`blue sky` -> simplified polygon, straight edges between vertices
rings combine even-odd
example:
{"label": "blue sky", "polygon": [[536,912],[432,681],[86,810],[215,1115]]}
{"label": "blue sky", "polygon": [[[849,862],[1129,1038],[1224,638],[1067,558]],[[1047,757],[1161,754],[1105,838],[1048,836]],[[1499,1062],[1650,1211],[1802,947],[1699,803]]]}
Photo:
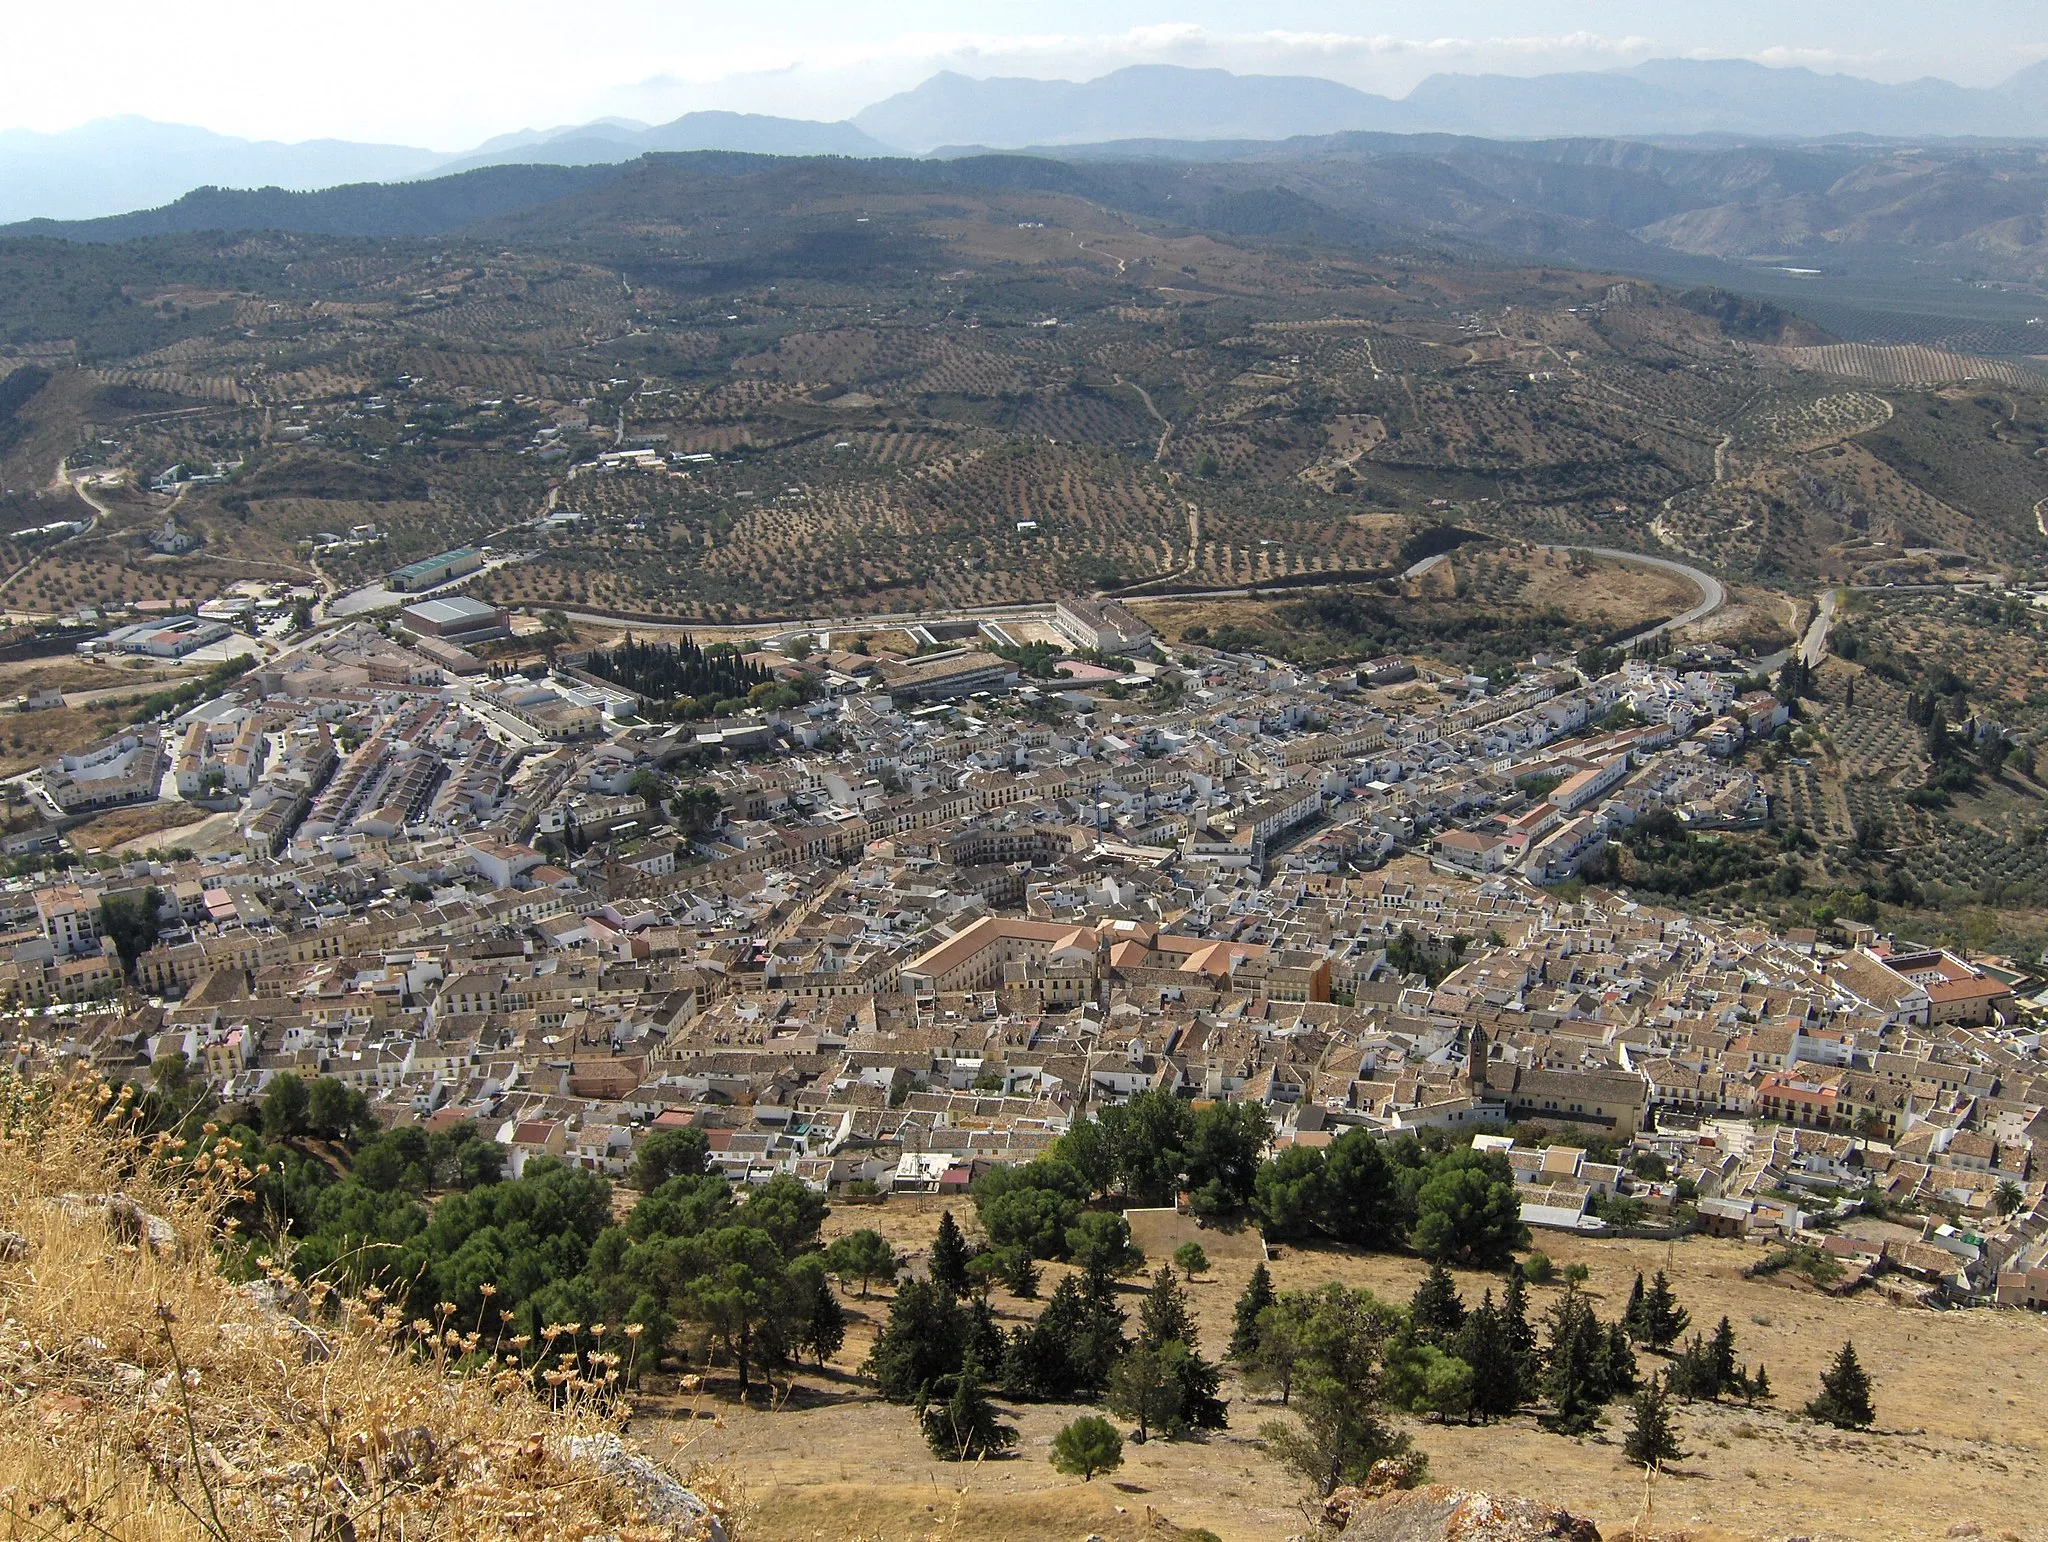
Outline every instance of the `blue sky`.
{"label": "blue sky", "polygon": [[748,5],[681,0],[611,0],[593,7],[529,0],[354,0],[346,7],[284,7],[271,0],[80,0],[69,6],[10,7],[0,88],[0,126],[55,130],[123,111],[262,138],[348,137],[462,148],[496,133],[617,114],[656,122],[699,107],[836,119],[941,69],[1084,79],[1130,63],[1158,62],[1323,76],[1396,96],[1435,71],[1529,73],[1618,66],[1664,56],[1741,57],[1898,81],[1932,73],[1973,85],[1991,84],[2048,55],[2048,5],[1947,0],[1724,0],[1712,6],[1643,0],[1467,0],[1446,4],[1390,4],[1372,0],[1183,0],[1155,5],[1105,0],[757,0]]}

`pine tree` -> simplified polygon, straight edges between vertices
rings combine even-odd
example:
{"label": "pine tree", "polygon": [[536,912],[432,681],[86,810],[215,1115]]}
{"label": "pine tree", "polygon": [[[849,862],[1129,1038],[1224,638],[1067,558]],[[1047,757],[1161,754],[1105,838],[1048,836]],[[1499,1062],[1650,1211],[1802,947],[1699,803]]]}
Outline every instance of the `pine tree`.
{"label": "pine tree", "polygon": [[1871,1383],[1855,1353],[1852,1342],[1846,1341],[1823,1378],[1819,1395],[1807,1404],[1805,1411],[1808,1417],[1846,1429],[1867,1427],[1875,1421]]}
{"label": "pine tree", "polygon": [[951,1212],[943,1212],[940,1225],[930,1251],[928,1269],[929,1279],[957,1299],[965,1297],[970,1289],[969,1261],[970,1255],[966,1242]]}
{"label": "pine tree", "polygon": [[1707,1347],[1715,1388],[1715,1398],[1739,1387],[1739,1369],[1735,1349],[1735,1335],[1729,1318],[1724,1315],[1720,1320]]}
{"label": "pine tree", "polygon": [[1259,1345],[1259,1315],[1277,1300],[1267,1265],[1262,1261],[1255,1266],[1247,1286],[1234,1306],[1233,1331],[1226,1357],[1241,1364],[1255,1358]]}
{"label": "pine tree", "polygon": [[1474,1375],[1471,1411],[1485,1421],[1512,1415],[1526,1399],[1527,1391],[1524,1368],[1515,1354],[1502,1317],[1489,1290],[1479,1307],[1470,1312],[1450,1351],[1471,1366]]}
{"label": "pine tree", "polygon": [[1621,1321],[1632,1342],[1644,1342],[1648,1340],[1647,1321],[1647,1301],[1643,1274],[1639,1270],[1635,1276],[1629,1299],[1622,1316]]}
{"label": "pine tree", "polygon": [[1466,1312],[1455,1282],[1441,1260],[1432,1262],[1411,1300],[1410,1314],[1416,1336],[1426,1343],[1442,1348],[1459,1333],[1465,1322]]}
{"label": "pine tree", "polygon": [[1753,1372],[1745,1374],[1743,1387],[1745,1402],[1769,1402],[1776,1396],[1770,1385],[1766,1367],[1759,1365]]}
{"label": "pine tree", "polygon": [[947,1395],[943,1403],[926,1403],[918,1409],[918,1420],[930,1448],[939,1459],[959,1461],[977,1460],[1004,1450],[1018,1442],[1017,1428],[1001,1422],[999,1414],[986,1395],[974,1366],[970,1364],[940,1384]]}
{"label": "pine tree", "polygon": [[1624,1455],[1639,1466],[1654,1468],[1683,1457],[1669,1408],[1667,1395],[1657,1379],[1653,1379],[1634,1395],[1631,1412],[1631,1424],[1624,1441]]}
{"label": "pine tree", "polygon": [[1657,1350],[1665,1350],[1682,1336],[1690,1321],[1689,1312],[1679,1305],[1665,1273],[1660,1269],[1654,1276],[1647,1294],[1644,1308],[1648,1342]]}
{"label": "pine tree", "polygon": [[1053,1438],[1050,1459],[1055,1470],[1065,1474],[1081,1476],[1086,1482],[1099,1472],[1113,1471],[1122,1464],[1122,1438],[1108,1421],[1099,1415],[1084,1415],[1063,1427]]}

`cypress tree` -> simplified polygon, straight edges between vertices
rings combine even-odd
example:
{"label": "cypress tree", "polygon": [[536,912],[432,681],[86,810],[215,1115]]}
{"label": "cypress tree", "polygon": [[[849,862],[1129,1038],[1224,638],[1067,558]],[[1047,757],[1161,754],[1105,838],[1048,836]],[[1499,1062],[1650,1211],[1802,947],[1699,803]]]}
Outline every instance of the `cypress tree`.
{"label": "cypress tree", "polygon": [[986,1396],[975,1367],[971,1363],[946,1379],[941,1388],[948,1393],[943,1403],[924,1403],[918,1410],[919,1424],[933,1454],[944,1460],[973,1461],[1004,1450],[1018,1442],[1016,1427],[1002,1423],[995,1407]]}
{"label": "cypress tree", "polygon": [[1625,1308],[1621,1321],[1632,1342],[1643,1342],[1648,1339],[1647,1322],[1647,1306],[1644,1276],[1639,1270],[1635,1276],[1628,1302]]}
{"label": "cypress tree", "polygon": [[1220,1371],[1199,1354],[1199,1337],[1189,1310],[1186,1293],[1169,1266],[1160,1268],[1140,1312],[1139,1348],[1166,1356],[1180,1389],[1178,1418],[1189,1427],[1213,1429],[1225,1427],[1227,1410],[1219,1395]]}
{"label": "cypress tree", "polygon": [[987,1300],[983,1297],[976,1299],[968,1309],[963,1348],[963,1365],[972,1366],[984,1377],[999,1375],[1006,1359],[1007,1341]]}
{"label": "cypress tree", "polygon": [[1685,1454],[1679,1446],[1666,1394],[1657,1379],[1653,1379],[1634,1395],[1630,1426],[1624,1441],[1624,1453],[1628,1460],[1644,1467],[1656,1467],[1681,1458]]}
{"label": "cypress tree", "polygon": [[1665,1273],[1660,1270],[1655,1273],[1647,1293],[1644,1310],[1648,1341],[1657,1350],[1665,1350],[1682,1336],[1690,1321],[1689,1312],[1679,1305]]}
{"label": "cypress tree", "polygon": [[1846,1429],[1867,1427],[1875,1421],[1875,1411],[1871,1396],[1872,1386],[1855,1353],[1852,1342],[1846,1341],[1822,1379],[1820,1393],[1805,1406],[1807,1417]]}
{"label": "cypress tree", "polygon": [[1605,1339],[1590,1308],[1575,1290],[1570,1292],[1557,1304],[1551,1315],[1552,1338],[1542,1382],[1542,1392],[1551,1406],[1550,1424],[1561,1434],[1584,1434],[1595,1426],[1599,1409],[1605,1400],[1600,1361],[1604,1355]]}
{"label": "cypress tree", "polygon": [[803,1346],[813,1352],[820,1366],[838,1352],[845,1338],[845,1312],[831,1286],[829,1278],[823,1269],[814,1267],[803,1286],[809,1295],[802,1338]]}
{"label": "cypress tree", "polygon": [[1255,1358],[1259,1347],[1258,1315],[1277,1301],[1267,1266],[1263,1261],[1255,1266],[1247,1286],[1234,1305],[1233,1332],[1227,1351],[1227,1358],[1242,1363]]}
{"label": "cypress tree", "polygon": [[1194,1348],[1198,1337],[1188,1308],[1186,1290],[1180,1286],[1172,1268],[1163,1266],[1157,1271],[1140,1311],[1139,1345],[1155,1351],[1176,1340]]}
{"label": "cypress tree", "polygon": [[1536,1334],[1528,1318],[1528,1302],[1526,1278],[1518,1263],[1511,1270],[1503,1296],[1501,1314],[1503,1330],[1521,1371],[1521,1383],[1526,1393],[1535,1388],[1539,1363]]}
{"label": "cypress tree", "polygon": [[1525,1370],[1515,1354],[1500,1313],[1489,1290],[1479,1307],[1470,1312],[1450,1351],[1471,1366],[1474,1378],[1472,1412],[1485,1421],[1511,1416],[1526,1399]]}
{"label": "cypress tree", "polygon": [[940,1225],[930,1251],[928,1270],[930,1279],[957,1299],[965,1297],[969,1293],[970,1281],[968,1266],[970,1255],[966,1242],[951,1212],[943,1212]]}
{"label": "cypress tree", "polygon": [[1699,1336],[1695,1335],[1670,1365],[1667,1377],[1669,1392],[1685,1401],[1708,1401],[1718,1397],[1718,1385],[1711,1351]]}
{"label": "cypress tree", "polygon": [[961,1369],[967,1332],[967,1312],[946,1290],[930,1280],[906,1280],[896,1294],[888,1320],[871,1351],[865,1370],[876,1379],[883,1398],[898,1402],[915,1402],[925,1397],[941,1379]]}
{"label": "cypress tree", "polygon": [[1423,1342],[1442,1347],[1457,1335],[1464,1325],[1466,1312],[1452,1277],[1440,1259],[1432,1262],[1411,1300],[1410,1315],[1416,1334]]}
{"label": "cypress tree", "polygon": [[1600,1365],[1603,1384],[1608,1398],[1629,1394],[1638,1388],[1640,1377],[1626,1329],[1618,1322],[1605,1328]]}
{"label": "cypress tree", "polygon": [[1740,1385],[1740,1373],[1735,1351],[1735,1335],[1729,1318],[1724,1315],[1720,1320],[1707,1347],[1710,1365],[1715,1387],[1714,1397],[1733,1390]]}

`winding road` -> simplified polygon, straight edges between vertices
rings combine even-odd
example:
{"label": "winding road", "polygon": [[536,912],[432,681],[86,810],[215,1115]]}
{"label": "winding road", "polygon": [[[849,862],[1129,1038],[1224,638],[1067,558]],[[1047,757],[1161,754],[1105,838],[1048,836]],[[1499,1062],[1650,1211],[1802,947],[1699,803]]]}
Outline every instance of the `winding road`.
{"label": "winding road", "polygon": [[1582,554],[1659,569],[1687,580],[1700,592],[1701,600],[1695,606],[1655,626],[1631,635],[1630,641],[1657,636],[1692,625],[1715,614],[1725,606],[1727,597],[1724,585],[1711,574],[1697,567],[1672,559],[1612,548],[1543,543],[1544,549]]}

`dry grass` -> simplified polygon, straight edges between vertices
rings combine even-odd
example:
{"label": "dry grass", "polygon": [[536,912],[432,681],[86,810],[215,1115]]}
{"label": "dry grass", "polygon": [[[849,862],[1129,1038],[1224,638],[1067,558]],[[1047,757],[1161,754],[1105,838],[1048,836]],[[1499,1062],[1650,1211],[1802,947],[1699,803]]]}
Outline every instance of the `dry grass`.
{"label": "dry grass", "polygon": [[[1571,1440],[1544,1431],[1530,1414],[1494,1426],[1411,1424],[1435,1482],[1549,1500],[1595,1520],[1608,1537],[1643,1534],[1715,1542],[1795,1536],[1936,1541],[1958,1526],[1980,1525],[1983,1537],[2048,1542],[2037,1499],[2048,1477],[2048,1416],[2030,1390],[2048,1363],[2048,1321],[2022,1312],[1903,1310],[1871,1295],[1832,1300],[1792,1281],[1743,1279],[1756,1247],[1698,1237],[1680,1244],[1542,1236],[1538,1243],[1560,1264],[1582,1262],[1601,1315],[1618,1314],[1635,1271],[1666,1268],[1700,1332],[1729,1315],[1743,1359],[1768,1368],[1778,1406],[1680,1405],[1676,1416],[1687,1457],[1657,1480],[1646,1511],[1643,1476],[1620,1455],[1628,1410],[1617,1403],[1592,1437]],[[886,1290],[867,1302],[850,1297],[848,1342],[832,1368],[795,1377],[776,1412],[729,1411],[725,1421],[663,1421],[659,1432],[744,1460],[760,1501],[756,1535],[794,1541],[853,1535],[917,1542],[932,1536],[1054,1542],[1143,1522],[1147,1507],[1181,1527],[1207,1527],[1229,1542],[1306,1534],[1299,1487],[1254,1438],[1257,1425],[1281,1411],[1227,1377],[1231,1428],[1198,1438],[1126,1446],[1124,1468],[1089,1485],[1054,1474],[1047,1460],[1052,1436],[1079,1408],[1005,1404],[1022,1437],[1015,1456],[963,1469],[931,1459],[907,1409],[880,1404],[851,1374],[889,1313]],[[1286,1246],[1270,1265],[1278,1289],[1308,1288],[1334,1278],[1405,1303],[1424,1271],[1415,1257]],[[1877,1385],[1878,1427],[1868,1432],[1835,1432],[1796,1416],[1843,1338],[1852,1336]],[[885,1206],[835,1208],[826,1235],[872,1225],[903,1251],[922,1257],[946,1207],[973,1232],[971,1203],[892,1198]],[[1205,1351],[1220,1354],[1252,1263],[1204,1238],[1213,1268],[1189,1292]],[[1006,1327],[1039,1308],[998,1291],[994,1305]],[[1458,1284],[1469,1303],[1500,1280],[1461,1272]],[[1533,1292],[1539,1315],[1559,1294],[1549,1286]],[[1041,1298],[1065,1270],[1047,1265]],[[1123,1301],[1135,1316],[1137,1280]],[[1664,1362],[1644,1351],[1645,1373]]]}
{"label": "dry grass", "polygon": [[[217,1542],[262,1537],[305,1539],[650,1537],[670,1535],[644,1523],[610,1482],[566,1461],[559,1440],[606,1429],[594,1383],[558,1384],[552,1410],[485,1344],[398,1319],[392,1309],[319,1291],[311,1328],[267,1308],[226,1276],[214,1252],[224,1201],[249,1174],[219,1138],[187,1164],[135,1136],[128,1106],[93,1083],[57,1085],[0,1085],[0,1225],[11,1231],[0,1281],[0,1523],[10,1538],[95,1538],[102,1542]],[[169,1226],[153,1241],[86,1198],[120,1193]]]}

